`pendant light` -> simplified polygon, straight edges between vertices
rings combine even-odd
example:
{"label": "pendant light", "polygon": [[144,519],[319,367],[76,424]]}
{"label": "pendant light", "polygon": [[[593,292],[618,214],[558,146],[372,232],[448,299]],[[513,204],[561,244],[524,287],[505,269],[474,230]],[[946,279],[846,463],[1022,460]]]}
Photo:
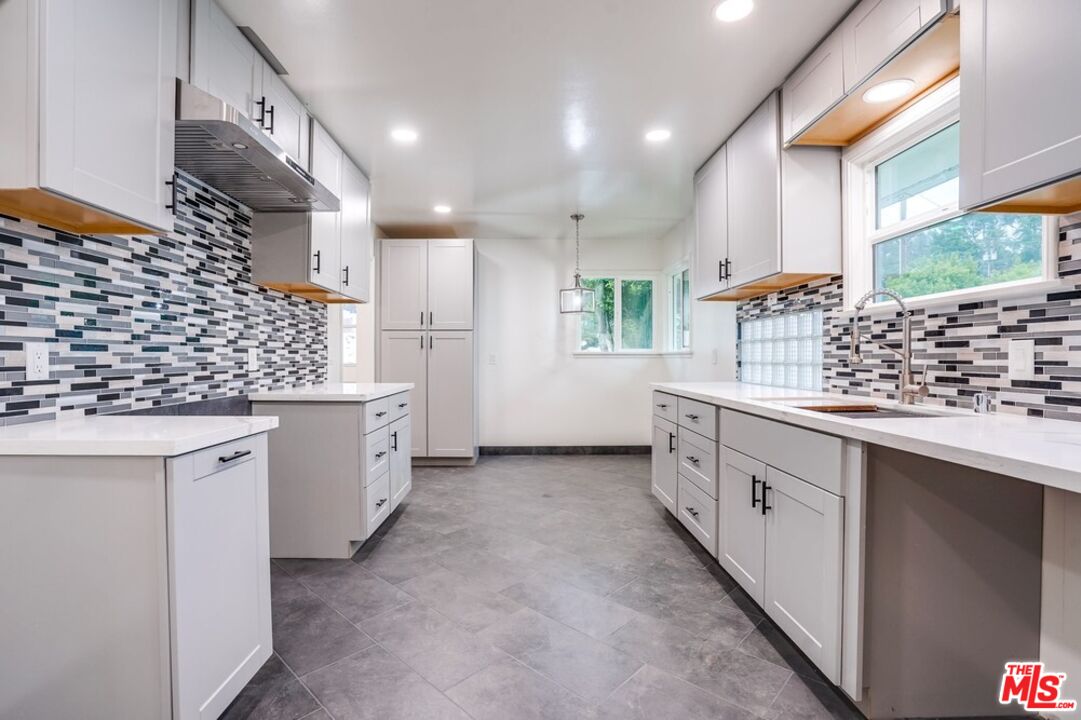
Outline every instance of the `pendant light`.
{"label": "pendant light", "polygon": [[580,221],[585,218],[583,214],[577,213],[570,216],[575,221],[576,233],[576,262],[573,288],[561,289],[560,294],[560,312],[565,314],[574,313],[592,313],[595,309],[595,291],[589,288],[584,288],[581,284],[580,261],[580,236],[579,229]]}

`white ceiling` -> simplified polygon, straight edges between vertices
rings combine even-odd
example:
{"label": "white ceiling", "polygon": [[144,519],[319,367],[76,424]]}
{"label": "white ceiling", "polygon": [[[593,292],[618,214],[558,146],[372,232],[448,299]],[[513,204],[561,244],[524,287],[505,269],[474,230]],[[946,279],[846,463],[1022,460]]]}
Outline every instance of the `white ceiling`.
{"label": "white ceiling", "polygon": [[[253,27],[289,71],[286,80],[373,181],[374,218],[382,227],[451,224],[461,236],[514,238],[561,237],[574,232],[569,213],[584,211],[583,237],[659,237],[692,210],[692,173],[842,16],[852,0],[760,0],[749,18],[729,25],[712,19],[713,0],[220,0],[235,23]],[[398,146],[388,137],[391,127],[413,126],[422,136],[413,147]],[[669,127],[673,138],[662,145],[646,145],[642,135],[652,127]],[[431,211],[435,203],[451,204],[455,212],[442,218]]]}

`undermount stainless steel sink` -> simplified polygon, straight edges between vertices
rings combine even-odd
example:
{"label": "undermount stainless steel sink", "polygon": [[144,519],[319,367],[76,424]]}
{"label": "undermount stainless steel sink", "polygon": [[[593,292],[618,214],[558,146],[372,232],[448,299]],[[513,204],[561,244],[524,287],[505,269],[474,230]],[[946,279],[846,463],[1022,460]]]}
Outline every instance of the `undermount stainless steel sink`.
{"label": "undermount stainless steel sink", "polygon": [[876,406],[855,406],[851,407],[835,406],[795,406],[801,409],[824,413],[834,416],[857,419],[927,418],[948,417],[952,415],[922,410],[910,409],[887,408]]}

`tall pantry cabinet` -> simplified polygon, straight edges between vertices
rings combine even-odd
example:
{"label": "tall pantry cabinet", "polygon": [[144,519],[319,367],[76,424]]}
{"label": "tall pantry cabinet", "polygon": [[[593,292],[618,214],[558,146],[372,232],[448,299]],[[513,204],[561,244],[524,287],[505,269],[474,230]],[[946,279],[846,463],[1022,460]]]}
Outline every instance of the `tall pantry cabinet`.
{"label": "tall pantry cabinet", "polygon": [[474,242],[467,239],[426,240],[382,240],[380,247],[379,379],[383,382],[413,382],[412,455],[416,458],[472,461],[476,457],[478,443],[474,309]]}

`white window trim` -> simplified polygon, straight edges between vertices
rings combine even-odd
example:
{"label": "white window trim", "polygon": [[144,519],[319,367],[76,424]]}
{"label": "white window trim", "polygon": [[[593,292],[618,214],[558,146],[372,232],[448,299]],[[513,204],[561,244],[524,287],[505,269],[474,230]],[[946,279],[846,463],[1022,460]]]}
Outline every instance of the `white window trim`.
{"label": "white window trim", "polygon": [[[960,77],[950,81],[842,152],[843,241],[845,262],[844,305],[846,313],[852,311],[857,300],[873,287],[873,258],[871,237],[865,230],[874,226],[873,178],[874,166],[958,121],[960,112]],[[1057,267],[1058,219],[1054,216],[1044,216],[1044,268],[1040,277],[963,289],[906,299],[912,309],[957,302],[973,301],[1039,292],[1066,285],[1059,280]],[[949,208],[909,219],[872,236],[875,243],[967,214],[964,210]],[[876,300],[866,307],[865,312],[894,312],[897,306],[889,300]]]}
{"label": "white window trim", "polygon": [[[663,322],[664,326],[665,348],[662,354],[676,356],[693,356],[694,327],[693,316],[693,276],[689,257],[671,265],[663,271],[664,282],[666,283],[666,296],[667,300]],[[689,325],[688,336],[688,345],[675,350],[675,329],[671,321],[676,301],[672,281],[673,275],[687,271],[688,282],[691,286],[691,295],[692,301],[686,310],[685,324]]]}
{"label": "white window trim", "polygon": [[340,352],[341,358],[341,363],[343,368],[354,368],[358,366],[357,362],[350,363],[345,361],[344,354],[344,335],[346,329],[351,328],[357,333],[356,346],[359,360],[359,331],[358,327],[359,321],[359,310],[355,311],[352,315],[354,319],[352,323],[346,323],[345,318],[346,314],[343,307],[339,305],[338,312],[338,316],[340,325],[338,332],[341,338],[341,348]]}
{"label": "white window trim", "polygon": [[[656,271],[608,270],[584,270],[580,271],[583,279],[600,278],[614,278],[615,308],[613,323],[613,336],[616,347],[614,351],[604,351],[596,350],[588,351],[580,350],[582,327],[581,317],[577,319],[572,356],[577,357],[643,357],[664,355],[662,351],[658,350],[660,338],[664,336],[660,326],[665,322],[664,316],[658,317],[660,304],[659,287],[664,277]],[[653,283],[652,300],[653,314],[652,350],[634,349],[622,350],[621,285],[622,280],[649,280]]]}

